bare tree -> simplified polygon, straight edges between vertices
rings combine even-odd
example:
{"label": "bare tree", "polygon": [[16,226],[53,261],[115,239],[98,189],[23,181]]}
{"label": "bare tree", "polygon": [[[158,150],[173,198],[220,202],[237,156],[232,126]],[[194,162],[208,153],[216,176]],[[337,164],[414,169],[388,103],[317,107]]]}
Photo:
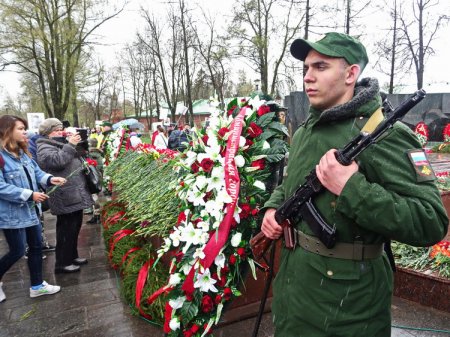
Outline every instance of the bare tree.
{"label": "bare tree", "polygon": [[[266,93],[274,94],[276,90],[277,80],[279,68],[286,53],[287,49],[300,30],[303,19],[303,16],[298,15],[300,9],[294,11],[297,5],[297,1],[293,0],[245,0],[240,2],[238,6],[234,7],[234,16],[229,29],[230,37],[237,40],[238,47],[236,54],[247,60],[258,74],[261,82],[261,90]],[[275,10],[279,13],[277,17],[272,16]],[[269,79],[269,74],[271,74],[272,80]]]}
{"label": "bare tree", "polygon": [[434,55],[434,50],[431,44],[434,42],[441,27],[449,22],[450,16],[447,14],[432,12],[439,9],[435,6],[440,2],[437,0],[415,0],[413,7],[412,6],[413,13],[412,17],[406,10],[411,1],[403,2],[399,12],[399,17],[401,24],[400,30],[403,34],[401,44],[407,46],[407,52],[403,56],[409,60],[410,68],[414,65],[418,89],[422,88],[424,83],[425,61],[428,56]]}
{"label": "bare tree", "polygon": [[71,96],[73,95],[75,76],[79,66],[80,57],[93,32],[106,21],[119,14],[121,10],[109,15],[100,15],[94,11],[94,3],[89,0],[54,0],[50,2],[42,0],[33,1],[21,0],[3,0],[0,4],[0,15],[4,28],[0,33],[0,55],[5,56],[0,59],[0,68],[7,67],[13,65],[17,66],[20,72],[31,74],[37,78],[44,105],[48,115],[63,119],[70,103]]}

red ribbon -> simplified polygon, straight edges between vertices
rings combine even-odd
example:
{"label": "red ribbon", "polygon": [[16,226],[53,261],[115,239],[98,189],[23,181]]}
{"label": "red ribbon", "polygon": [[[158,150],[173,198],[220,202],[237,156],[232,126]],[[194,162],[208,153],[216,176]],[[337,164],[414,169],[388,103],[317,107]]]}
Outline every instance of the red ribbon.
{"label": "red ribbon", "polygon": [[152,265],[154,261],[153,259],[149,259],[140,269],[136,283],[135,300],[135,304],[137,308],[139,311],[140,315],[148,319],[152,319],[152,317],[144,312],[141,307],[141,303],[140,305],[143,289],[148,275],[148,271],[149,269]]}
{"label": "red ribbon", "polygon": [[[226,242],[227,242],[235,210],[239,195],[240,181],[239,174],[235,164],[234,159],[239,147],[239,142],[244,122],[245,114],[247,107],[243,107],[233,121],[230,127],[230,135],[227,141],[227,145],[225,155],[225,185],[227,193],[231,196],[232,202],[227,204],[226,208],[227,212],[218,229],[217,236],[214,232],[210,237],[210,239],[203,250],[205,257],[200,262],[204,268],[209,268],[212,264]],[[181,288],[186,292],[192,294],[194,291],[194,265],[187,276]]]}
{"label": "red ribbon", "polygon": [[[130,248],[124,255],[121,262],[120,267],[122,267],[122,271],[121,274],[123,274],[123,272],[125,269],[123,266],[127,259],[129,255],[130,254],[141,249],[141,247],[132,247],[134,248]],[[130,260],[127,265],[128,266],[130,262],[134,259],[132,258],[130,258]]]}
{"label": "red ribbon", "polygon": [[[109,259],[111,261],[114,248],[115,248],[115,244],[122,239],[122,238],[131,234],[135,231],[134,230],[128,229],[123,229],[114,233],[110,240],[110,244]],[[119,266],[117,265],[113,265],[112,264],[113,268],[117,268]]]}

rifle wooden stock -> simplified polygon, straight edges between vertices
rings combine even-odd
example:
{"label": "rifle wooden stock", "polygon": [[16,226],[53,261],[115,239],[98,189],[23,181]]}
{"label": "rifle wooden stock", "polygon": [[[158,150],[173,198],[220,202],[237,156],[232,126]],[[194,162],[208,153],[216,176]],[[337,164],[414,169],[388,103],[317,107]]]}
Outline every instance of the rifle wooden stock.
{"label": "rifle wooden stock", "polygon": [[[266,237],[263,233],[264,232],[260,232],[252,238],[249,243],[254,257],[257,260],[261,259],[270,246],[273,240]],[[292,226],[289,220],[285,220],[281,225],[283,228],[284,239],[285,243],[285,247],[289,249],[294,249],[297,243],[297,238],[294,231]]]}

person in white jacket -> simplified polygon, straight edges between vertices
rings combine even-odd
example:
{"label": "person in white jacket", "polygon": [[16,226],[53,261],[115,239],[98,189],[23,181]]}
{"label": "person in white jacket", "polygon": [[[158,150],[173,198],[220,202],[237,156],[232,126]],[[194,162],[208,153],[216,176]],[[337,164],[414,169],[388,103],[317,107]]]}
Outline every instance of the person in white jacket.
{"label": "person in white jacket", "polygon": [[155,138],[154,143],[154,145],[156,149],[167,149],[168,147],[168,138],[167,138],[165,129],[160,125],[158,125],[157,128],[158,133]]}

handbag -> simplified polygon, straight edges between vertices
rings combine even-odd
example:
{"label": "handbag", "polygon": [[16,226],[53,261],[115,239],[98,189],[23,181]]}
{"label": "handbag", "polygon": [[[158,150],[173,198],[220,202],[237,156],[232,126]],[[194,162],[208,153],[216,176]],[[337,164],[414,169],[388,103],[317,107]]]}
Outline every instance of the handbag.
{"label": "handbag", "polygon": [[84,168],[84,176],[85,174],[88,189],[91,194],[95,194],[101,192],[102,188],[102,177],[100,173],[95,166],[89,164],[86,160],[82,159],[83,164]]}

